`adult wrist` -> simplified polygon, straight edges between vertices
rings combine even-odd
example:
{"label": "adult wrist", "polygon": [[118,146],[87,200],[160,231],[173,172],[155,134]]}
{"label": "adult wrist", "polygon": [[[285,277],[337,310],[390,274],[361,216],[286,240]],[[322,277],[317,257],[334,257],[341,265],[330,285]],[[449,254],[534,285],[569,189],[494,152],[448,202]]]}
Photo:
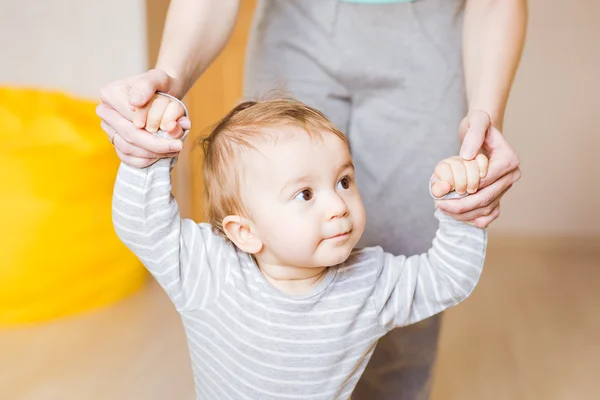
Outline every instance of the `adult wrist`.
{"label": "adult wrist", "polygon": [[503,121],[504,117],[504,111],[492,106],[481,104],[470,104],[467,115],[471,115],[473,113],[477,111],[481,111],[487,114],[489,117],[492,125],[502,132]]}
{"label": "adult wrist", "polygon": [[184,97],[188,90],[184,79],[182,79],[182,74],[173,68],[157,65],[155,68],[162,71],[167,74],[169,81],[169,91],[165,92],[181,100]]}

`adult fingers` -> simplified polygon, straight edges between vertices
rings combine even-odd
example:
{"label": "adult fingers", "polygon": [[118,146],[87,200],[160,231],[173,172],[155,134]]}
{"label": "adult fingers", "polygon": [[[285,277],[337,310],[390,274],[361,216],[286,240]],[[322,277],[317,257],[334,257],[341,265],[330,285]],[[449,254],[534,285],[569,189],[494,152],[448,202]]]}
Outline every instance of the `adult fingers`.
{"label": "adult fingers", "polygon": [[96,109],[98,116],[108,125],[113,129],[118,132],[119,136],[126,141],[136,146],[151,152],[159,154],[163,154],[181,151],[183,145],[181,141],[167,138],[161,138],[149,133],[145,130],[137,128],[128,120],[124,118],[114,110],[101,103]]}
{"label": "adult fingers", "polygon": [[137,80],[132,83],[128,95],[128,102],[135,107],[141,107],[147,104],[155,93],[159,91],[167,93],[171,88],[172,80],[166,72],[158,69],[153,69],[142,75],[138,80]]}
{"label": "adult fingers", "polygon": [[479,110],[474,110],[467,118],[467,131],[464,137],[459,154],[463,159],[470,160],[474,159],[481,148],[484,142],[487,131],[491,124],[491,120],[489,115],[483,111]]}
{"label": "adult fingers", "polygon": [[437,202],[438,208],[453,214],[460,214],[490,205],[493,201],[504,193],[515,181],[515,179],[512,171],[489,186],[478,190],[477,192],[461,199],[441,200]]}

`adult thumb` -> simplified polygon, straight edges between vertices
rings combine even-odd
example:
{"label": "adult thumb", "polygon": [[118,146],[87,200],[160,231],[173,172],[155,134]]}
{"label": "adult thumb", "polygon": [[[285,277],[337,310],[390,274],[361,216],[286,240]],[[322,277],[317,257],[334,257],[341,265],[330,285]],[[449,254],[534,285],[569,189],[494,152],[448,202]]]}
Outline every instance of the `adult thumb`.
{"label": "adult thumb", "polygon": [[153,69],[142,75],[142,76],[131,85],[128,96],[128,100],[131,106],[142,107],[148,103],[152,97],[157,91],[168,92],[171,85],[171,79],[167,73],[158,69]]}
{"label": "adult thumb", "polygon": [[490,116],[483,111],[477,110],[468,115],[467,126],[467,131],[464,137],[459,154],[463,159],[468,160],[474,159],[484,143],[487,131],[489,129],[491,122]]}

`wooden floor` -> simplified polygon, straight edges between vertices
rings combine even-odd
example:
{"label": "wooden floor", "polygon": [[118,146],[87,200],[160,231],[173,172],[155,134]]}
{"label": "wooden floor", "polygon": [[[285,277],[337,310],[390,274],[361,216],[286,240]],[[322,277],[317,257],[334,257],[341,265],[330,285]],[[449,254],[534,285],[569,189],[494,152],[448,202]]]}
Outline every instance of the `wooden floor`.
{"label": "wooden floor", "polygon": [[[479,287],[471,298],[445,315],[432,400],[559,400],[600,399],[600,262],[599,242],[570,240],[533,240],[491,237],[485,271]],[[149,284],[145,290],[117,305],[74,318],[43,325],[0,332],[0,400],[68,400],[193,399],[193,385],[183,330],[177,315],[164,294],[155,284]]]}

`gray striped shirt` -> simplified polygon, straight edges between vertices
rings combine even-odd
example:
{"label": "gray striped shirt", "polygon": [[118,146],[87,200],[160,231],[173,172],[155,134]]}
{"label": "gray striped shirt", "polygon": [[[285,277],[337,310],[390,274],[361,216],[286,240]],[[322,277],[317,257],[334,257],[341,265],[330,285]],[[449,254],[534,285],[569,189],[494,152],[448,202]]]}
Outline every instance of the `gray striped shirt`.
{"label": "gray striped shirt", "polygon": [[138,169],[122,164],[116,181],[113,202],[113,221],[118,236],[139,258],[168,294],[182,318],[188,341],[198,399],[345,399],[349,398],[379,339],[391,329],[417,322],[459,303],[470,294],[479,279],[485,255],[487,236],[486,231],[459,222],[436,211],[441,226],[428,253],[409,257],[388,255],[379,247],[356,250],[344,264],[329,268],[324,278],[308,293],[298,296],[284,294],[269,284],[249,255],[238,250],[233,244],[212,232],[210,225],[181,218],[176,201],[171,195],[170,160],[162,159],[149,168]]}

